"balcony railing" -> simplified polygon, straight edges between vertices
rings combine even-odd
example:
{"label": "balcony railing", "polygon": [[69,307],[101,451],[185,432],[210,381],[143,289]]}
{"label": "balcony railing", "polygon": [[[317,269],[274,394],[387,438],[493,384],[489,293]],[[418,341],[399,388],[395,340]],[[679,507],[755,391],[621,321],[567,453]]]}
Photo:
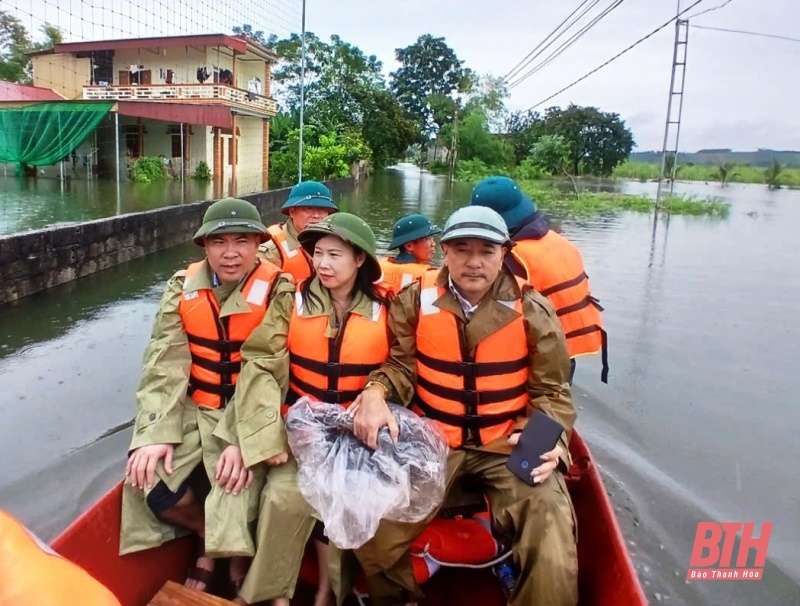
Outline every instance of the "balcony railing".
{"label": "balcony railing", "polygon": [[178,85],[158,84],[157,85],[91,86],[83,86],[83,100],[129,100],[152,101],[182,101],[187,102],[214,101],[232,104],[245,108],[272,115],[277,113],[277,103],[272,99],[223,84],[182,84]]}

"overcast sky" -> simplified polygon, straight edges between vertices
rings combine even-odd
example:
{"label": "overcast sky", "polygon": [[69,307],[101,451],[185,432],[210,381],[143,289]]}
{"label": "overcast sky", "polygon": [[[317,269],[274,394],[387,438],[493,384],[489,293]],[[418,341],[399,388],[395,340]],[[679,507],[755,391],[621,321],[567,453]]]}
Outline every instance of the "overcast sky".
{"label": "overcast sky", "polygon": [[[800,43],[693,28],[689,32],[688,61],[680,148],[689,151],[705,147],[800,149],[800,122],[797,118],[797,97],[800,90]],[[581,0],[406,0],[397,4],[372,0],[307,0],[307,29],[326,39],[334,33],[382,60],[387,73],[396,68],[393,49],[411,44],[425,32],[444,37],[466,66],[478,72],[504,76],[581,4]],[[11,9],[34,32],[45,18],[66,30],[66,41],[228,31],[232,23],[252,23],[255,28],[282,35],[299,30],[301,0],[58,0],[2,0],[2,10]],[[661,149],[675,31],[672,24],[605,68],[540,107],[577,103],[619,113],[633,131],[638,150]],[[677,0],[626,0],[554,61],[512,89],[508,105],[515,110],[525,110],[559,91],[675,15]],[[731,0],[726,6],[691,20],[691,24],[753,31],[799,38],[800,0]],[[687,16],[724,4],[726,0],[702,0]],[[568,35],[614,1],[602,0]],[[696,0],[683,0],[683,9]]]}

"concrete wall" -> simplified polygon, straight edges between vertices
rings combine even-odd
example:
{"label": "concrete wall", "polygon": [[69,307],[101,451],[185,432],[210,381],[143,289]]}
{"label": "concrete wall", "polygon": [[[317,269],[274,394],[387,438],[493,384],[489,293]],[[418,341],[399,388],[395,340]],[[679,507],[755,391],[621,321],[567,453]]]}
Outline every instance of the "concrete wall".
{"label": "concrete wall", "polygon": [[49,88],[61,94],[67,99],[82,99],[82,87],[89,84],[91,78],[90,67],[90,60],[86,58],[76,58],[71,54],[45,54],[31,57],[34,86]]}
{"label": "concrete wall", "polygon": [[[207,201],[184,205],[173,206],[146,212],[129,214],[63,227],[39,230],[16,235],[0,236],[0,304],[11,302],[28,295],[162,249],[189,241],[201,223],[203,214],[212,201]],[[267,222],[278,219],[277,211],[289,195],[287,188],[243,196],[256,205]],[[353,188],[353,178],[344,178],[327,183],[334,194]]]}

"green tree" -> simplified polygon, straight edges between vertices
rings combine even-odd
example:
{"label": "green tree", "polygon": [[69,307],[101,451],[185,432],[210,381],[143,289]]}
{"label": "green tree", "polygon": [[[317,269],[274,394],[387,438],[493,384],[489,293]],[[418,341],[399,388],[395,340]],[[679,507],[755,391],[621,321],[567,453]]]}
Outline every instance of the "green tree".
{"label": "green tree", "polygon": [[32,44],[27,31],[20,20],[9,13],[4,11],[0,11],[0,80],[25,83],[30,82],[30,61],[26,53],[32,50]]}
{"label": "green tree", "polygon": [[391,164],[396,160],[404,158],[409,147],[418,137],[417,124],[407,116],[393,95],[384,89],[375,88],[371,89],[363,89],[356,94],[362,110],[362,137],[371,150],[373,165],[377,168],[383,168]]}
{"label": "green tree", "polygon": [[544,134],[544,122],[541,116],[538,112],[515,112],[510,114],[506,120],[505,127],[505,138],[512,150],[515,164],[520,164],[529,154],[536,140]]}
{"label": "green tree", "polygon": [[590,174],[608,176],[618,164],[627,159],[634,145],[632,133],[616,113],[602,112],[596,108],[571,105],[566,109],[552,108],[546,110],[544,118],[544,130],[545,134],[561,135],[570,147],[570,171],[574,176],[584,172]]}
{"label": "green tree", "polygon": [[40,31],[44,38],[43,42],[33,42],[21,21],[8,12],[0,11],[0,80],[29,84],[31,80],[31,65],[28,53],[35,51],[48,49],[63,41],[63,34],[59,28],[48,23],[41,26]]}
{"label": "green tree", "polygon": [[[376,167],[381,168],[402,157],[417,135],[416,125],[405,113],[395,98],[387,91],[382,72],[382,64],[375,55],[368,55],[359,48],[333,34],[329,43],[319,39],[312,33],[307,33],[305,106],[304,111],[306,125],[313,125],[314,129],[304,130],[304,141],[310,145],[319,145],[319,135],[335,132],[346,140],[354,132],[367,147],[356,146],[362,153],[357,159],[371,158]],[[274,73],[276,84],[276,96],[284,101],[285,112],[273,132],[273,151],[285,151],[288,129],[299,127],[299,115],[301,56],[301,37],[295,34],[283,40],[269,40],[281,59]],[[290,127],[287,121],[290,116],[292,121]]]}
{"label": "green tree", "polygon": [[458,159],[463,161],[474,160],[480,160],[490,167],[505,167],[512,162],[512,150],[503,142],[501,138],[489,131],[489,119],[485,110],[479,107],[470,107],[465,113],[459,124],[457,141]]}
{"label": "green tree", "polygon": [[390,74],[391,80],[391,90],[408,113],[419,120],[422,131],[432,120],[432,110],[428,104],[430,97],[437,94],[446,97],[452,97],[453,93],[459,89],[465,74],[462,65],[455,52],[446,43],[443,37],[436,38],[429,33],[419,37],[415,43],[404,48],[395,49],[395,58],[400,64],[400,68]]}
{"label": "green tree", "polygon": [[244,24],[241,26],[234,26],[232,30],[234,34],[246,37],[264,46],[269,46],[268,40],[264,36],[264,32],[260,30],[253,31],[251,24]]}
{"label": "green tree", "polygon": [[573,175],[569,171],[569,167],[571,163],[571,153],[569,145],[562,135],[542,135],[532,147],[530,157],[534,164],[551,175],[563,175],[568,177],[572,183],[575,195],[579,195],[578,189]]}

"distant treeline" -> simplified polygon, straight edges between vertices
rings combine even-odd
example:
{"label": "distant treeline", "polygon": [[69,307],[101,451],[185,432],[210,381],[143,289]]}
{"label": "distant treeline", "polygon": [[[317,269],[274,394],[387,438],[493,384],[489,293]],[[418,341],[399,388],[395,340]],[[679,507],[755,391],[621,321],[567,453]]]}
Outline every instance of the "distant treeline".
{"label": "distant treeline", "polygon": [[[735,152],[729,149],[705,149],[692,153],[680,152],[678,161],[680,165],[692,164],[717,166],[726,163],[741,165],[749,165],[759,167],[769,167],[775,159],[783,166],[800,168],[800,151],[760,149],[756,151],[746,152]],[[661,163],[661,152],[653,151],[640,152],[631,153],[629,159],[636,162],[655,163]]]}

